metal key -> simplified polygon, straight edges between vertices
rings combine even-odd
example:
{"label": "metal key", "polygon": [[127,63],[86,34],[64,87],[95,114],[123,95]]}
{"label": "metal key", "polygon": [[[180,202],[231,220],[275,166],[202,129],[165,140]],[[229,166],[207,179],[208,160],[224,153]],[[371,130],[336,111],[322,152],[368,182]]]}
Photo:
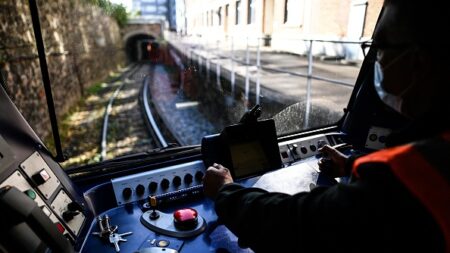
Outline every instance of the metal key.
{"label": "metal key", "polygon": [[132,234],[132,232],[131,232],[122,233],[122,234],[112,233],[109,237],[109,239],[110,243],[114,244],[116,252],[120,252],[119,242],[124,241],[122,242],[126,242],[128,240],[121,237],[126,236]]}
{"label": "metal key", "polygon": [[96,235],[102,238],[106,238],[105,239],[118,230],[118,226],[117,225],[113,226],[110,225],[110,219],[108,215],[103,216],[105,217],[99,216],[97,218],[97,223],[99,227],[99,231],[97,232],[92,232],[93,235]]}

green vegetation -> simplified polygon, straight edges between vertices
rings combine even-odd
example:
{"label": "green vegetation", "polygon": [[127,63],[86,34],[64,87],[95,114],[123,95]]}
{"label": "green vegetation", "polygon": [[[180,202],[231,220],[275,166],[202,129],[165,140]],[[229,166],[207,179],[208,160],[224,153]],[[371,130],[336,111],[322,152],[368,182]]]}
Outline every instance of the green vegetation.
{"label": "green vegetation", "polygon": [[[99,143],[101,131],[103,124],[104,111],[107,104],[112,93],[116,87],[113,82],[121,75],[122,71],[120,67],[117,72],[112,73],[101,81],[94,82],[86,87],[85,93],[69,110],[65,115],[58,116],[58,125],[61,141],[63,145],[63,150],[68,160],[60,164],[64,168],[72,167],[99,162],[101,157]],[[55,147],[53,137],[54,136],[50,135],[45,138],[44,142],[49,149],[55,154]]]}
{"label": "green vegetation", "polygon": [[122,27],[127,24],[128,19],[128,15],[126,11],[126,8],[121,4],[114,4],[110,2],[107,0],[83,0],[88,3],[99,7],[107,14],[114,18],[117,22],[120,27]]}
{"label": "green vegetation", "polygon": [[96,94],[101,90],[103,89],[102,84],[103,83],[100,82],[96,83],[91,86],[87,89],[87,93],[90,95],[92,94]]}

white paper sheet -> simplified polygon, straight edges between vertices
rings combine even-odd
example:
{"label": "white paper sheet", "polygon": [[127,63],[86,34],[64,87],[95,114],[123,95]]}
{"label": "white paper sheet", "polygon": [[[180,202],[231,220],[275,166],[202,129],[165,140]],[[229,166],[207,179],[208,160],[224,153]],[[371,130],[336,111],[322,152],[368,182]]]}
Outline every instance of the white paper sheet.
{"label": "white paper sheet", "polygon": [[319,175],[317,161],[316,157],[312,157],[304,160],[297,164],[268,173],[260,177],[260,179],[252,186],[266,190],[270,192],[277,192],[289,194],[293,195],[299,192],[309,192],[311,188],[315,186]]}

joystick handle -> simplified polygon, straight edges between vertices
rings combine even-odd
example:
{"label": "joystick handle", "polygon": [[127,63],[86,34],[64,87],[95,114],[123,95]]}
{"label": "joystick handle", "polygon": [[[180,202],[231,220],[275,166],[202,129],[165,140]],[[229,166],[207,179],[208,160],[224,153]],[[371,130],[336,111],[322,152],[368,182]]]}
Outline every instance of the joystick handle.
{"label": "joystick handle", "polygon": [[152,210],[151,214],[150,215],[150,219],[154,220],[159,218],[160,216],[158,212],[156,211],[157,205],[157,200],[155,196],[150,196],[149,198],[150,206]]}

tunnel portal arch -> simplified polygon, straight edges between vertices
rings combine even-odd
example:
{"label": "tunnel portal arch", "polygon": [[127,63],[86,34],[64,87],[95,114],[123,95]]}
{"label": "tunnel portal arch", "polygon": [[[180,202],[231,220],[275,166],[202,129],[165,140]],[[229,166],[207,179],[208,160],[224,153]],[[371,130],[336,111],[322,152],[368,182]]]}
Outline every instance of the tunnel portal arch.
{"label": "tunnel portal arch", "polygon": [[129,36],[124,39],[125,45],[125,50],[127,57],[128,62],[134,62],[144,60],[148,60],[150,56],[150,51],[153,50],[152,45],[156,43],[156,39],[153,35],[146,33],[135,33]]}

